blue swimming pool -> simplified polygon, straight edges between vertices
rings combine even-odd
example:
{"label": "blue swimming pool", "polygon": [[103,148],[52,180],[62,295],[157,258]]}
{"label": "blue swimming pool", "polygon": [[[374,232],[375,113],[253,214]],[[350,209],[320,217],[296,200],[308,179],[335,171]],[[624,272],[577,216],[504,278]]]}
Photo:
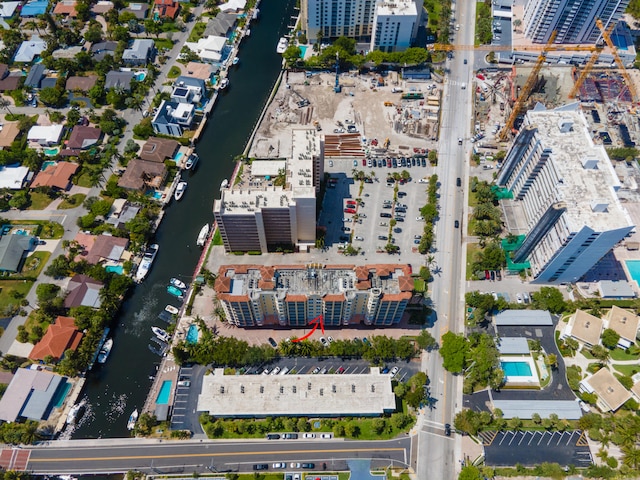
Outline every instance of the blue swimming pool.
{"label": "blue swimming pool", "polygon": [[163,381],[163,382],[159,392],[156,399],[156,404],[161,405],[167,405],[169,402],[169,398],[171,390],[172,385],[172,381],[168,380]]}
{"label": "blue swimming pool", "polygon": [[146,77],[146,73],[144,72],[138,72],[135,74],[135,78],[138,82],[142,82]]}
{"label": "blue swimming pool", "polygon": [[640,286],[640,260],[626,260],[625,263],[630,274],[632,278],[632,280],[636,281],[639,286]]}
{"label": "blue swimming pool", "polygon": [[110,272],[117,273],[115,274],[121,275],[124,273],[124,269],[122,265],[111,265],[105,267],[105,271]]}
{"label": "blue swimming pool", "polygon": [[56,165],[57,162],[53,161],[44,161],[42,165],[41,170],[43,171],[50,166]]}
{"label": "blue swimming pool", "polygon": [[174,156],[174,160],[177,164],[179,162],[183,155],[183,152],[179,152]]}
{"label": "blue swimming pool", "polygon": [[65,400],[68,393],[71,389],[73,385],[69,382],[65,382],[63,386],[59,387],[58,391],[56,392],[52,401],[55,408],[59,408],[63,405]]}
{"label": "blue swimming pool", "polygon": [[523,377],[532,376],[531,368],[528,362],[518,361],[501,361],[501,365],[502,369],[507,377],[516,377],[518,376]]}
{"label": "blue swimming pool", "polygon": [[189,327],[186,337],[186,339],[187,343],[194,344],[198,342],[199,334],[198,328],[196,325],[192,324]]}
{"label": "blue swimming pool", "polygon": [[308,46],[304,45],[299,46],[299,47],[301,51],[300,58],[303,59],[304,59]]}
{"label": "blue swimming pool", "polygon": [[43,150],[43,153],[47,156],[53,156],[57,155],[60,151],[60,147],[54,147],[52,148],[47,148]]}

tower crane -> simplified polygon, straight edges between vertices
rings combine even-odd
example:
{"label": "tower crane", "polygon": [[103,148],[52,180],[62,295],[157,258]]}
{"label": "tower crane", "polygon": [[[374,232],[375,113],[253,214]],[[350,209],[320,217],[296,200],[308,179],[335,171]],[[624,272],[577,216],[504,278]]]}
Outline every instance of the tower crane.
{"label": "tower crane", "polygon": [[610,37],[609,31],[605,29],[603,23],[600,19],[596,19],[596,24],[601,31],[603,38],[607,45],[611,50],[615,61],[618,67],[621,71],[624,79],[629,90],[631,97],[633,103],[637,102],[638,98],[636,90],[632,80],[629,75],[624,64],[618,54],[617,49]]}
{"label": "tower crane", "polygon": [[[584,68],[581,72],[573,87],[568,96],[570,98],[575,98],[578,93],[580,88],[584,81],[587,77],[596,63],[600,55],[604,48],[604,42],[596,45],[594,50],[590,58]],[[615,26],[615,23],[612,23],[607,30],[609,35]]]}
{"label": "tower crane", "polygon": [[527,100],[537,81],[538,75],[546,59],[547,52],[552,49],[552,45],[556,37],[557,33],[554,29],[548,41],[543,48],[525,84],[522,88],[518,97],[513,107],[510,115],[504,127],[499,135],[499,141],[505,141],[514,124],[517,117],[521,112],[524,107]]}

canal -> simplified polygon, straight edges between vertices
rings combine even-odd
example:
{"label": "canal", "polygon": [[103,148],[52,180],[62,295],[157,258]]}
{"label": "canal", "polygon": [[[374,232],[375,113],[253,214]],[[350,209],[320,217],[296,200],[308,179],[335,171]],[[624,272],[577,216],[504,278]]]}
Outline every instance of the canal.
{"label": "canal", "polygon": [[190,281],[201,252],[195,244],[201,225],[213,222],[212,207],[214,199],[218,197],[221,182],[230,176],[234,167],[233,158],[242,152],[280,71],[281,57],[274,51],[279,37],[285,34],[295,7],[295,0],[263,0],[260,5],[260,18],[251,25],[251,35],[243,41],[239,51],[240,63],[231,67],[229,88],[219,97],[196,149],[201,159],[195,173],[182,173],[189,185],[181,201],[170,204],[155,239],[160,248],[152,269],[144,283],[137,286],[123,306],[113,333],[114,345],[107,363],[89,373],[82,397],[87,400],[87,410],[72,438],[99,438],[128,436],[126,425],[130,413],[136,408],[141,409],[151,384],[150,376],[155,370],[154,366],[161,359],[147,349],[153,325],[163,326],[157,316],[168,303],[177,304],[165,289],[171,276]]}

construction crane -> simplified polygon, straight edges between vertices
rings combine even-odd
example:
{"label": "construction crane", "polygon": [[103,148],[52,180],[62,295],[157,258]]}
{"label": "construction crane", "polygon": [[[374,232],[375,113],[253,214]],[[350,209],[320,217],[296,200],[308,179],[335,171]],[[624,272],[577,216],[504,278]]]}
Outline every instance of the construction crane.
{"label": "construction crane", "polygon": [[499,45],[481,45],[477,46],[473,45],[465,45],[443,44],[438,43],[428,46],[428,50],[433,51],[442,51],[444,52],[455,51],[535,51],[539,52],[542,51],[546,52],[551,51],[593,51],[599,47],[592,45],[572,45],[558,44],[549,49],[547,45],[534,44],[517,46]]}
{"label": "construction crane", "polygon": [[546,59],[547,52],[552,49],[552,45],[556,37],[557,33],[554,29],[548,41],[541,52],[530,74],[520,92],[520,94],[515,102],[510,115],[504,127],[499,135],[499,141],[505,141],[508,135],[511,131],[517,117],[521,112],[524,107],[527,100],[537,81],[538,75]]}
{"label": "construction crane", "polygon": [[621,71],[626,84],[631,96],[632,103],[635,103],[638,99],[637,93],[632,80],[629,75],[624,64],[618,54],[617,49],[610,37],[609,31],[605,29],[603,23],[600,19],[596,19],[596,24],[601,31],[603,38],[607,45],[611,50],[615,61],[618,67]]}
{"label": "construction crane", "polygon": [[[581,72],[573,87],[568,96],[570,98],[575,98],[577,95],[581,86],[595,65],[600,55],[604,48],[604,43],[599,43],[601,44],[596,44],[595,48],[590,58],[584,68]],[[611,23],[607,31],[609,35],[615,26],[615,23]]]}

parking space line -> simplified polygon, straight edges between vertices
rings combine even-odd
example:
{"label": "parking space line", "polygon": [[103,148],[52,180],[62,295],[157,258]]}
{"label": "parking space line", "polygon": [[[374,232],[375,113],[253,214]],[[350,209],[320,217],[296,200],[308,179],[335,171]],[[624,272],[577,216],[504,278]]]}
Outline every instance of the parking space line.
{"label": "parking space line", "polygon": [[518,441],[518,445],[519,447],[522,442],[526,437],[526,431],[525,433],[520,435],[521,437],[519,443]]}
{"label": "parking space line", "polygon": [[512,433],[512,437],[510,441],[509,442],[509,446],[511,445],[513,441],[516,437],[516,434],[512,432],[509,433]]}

